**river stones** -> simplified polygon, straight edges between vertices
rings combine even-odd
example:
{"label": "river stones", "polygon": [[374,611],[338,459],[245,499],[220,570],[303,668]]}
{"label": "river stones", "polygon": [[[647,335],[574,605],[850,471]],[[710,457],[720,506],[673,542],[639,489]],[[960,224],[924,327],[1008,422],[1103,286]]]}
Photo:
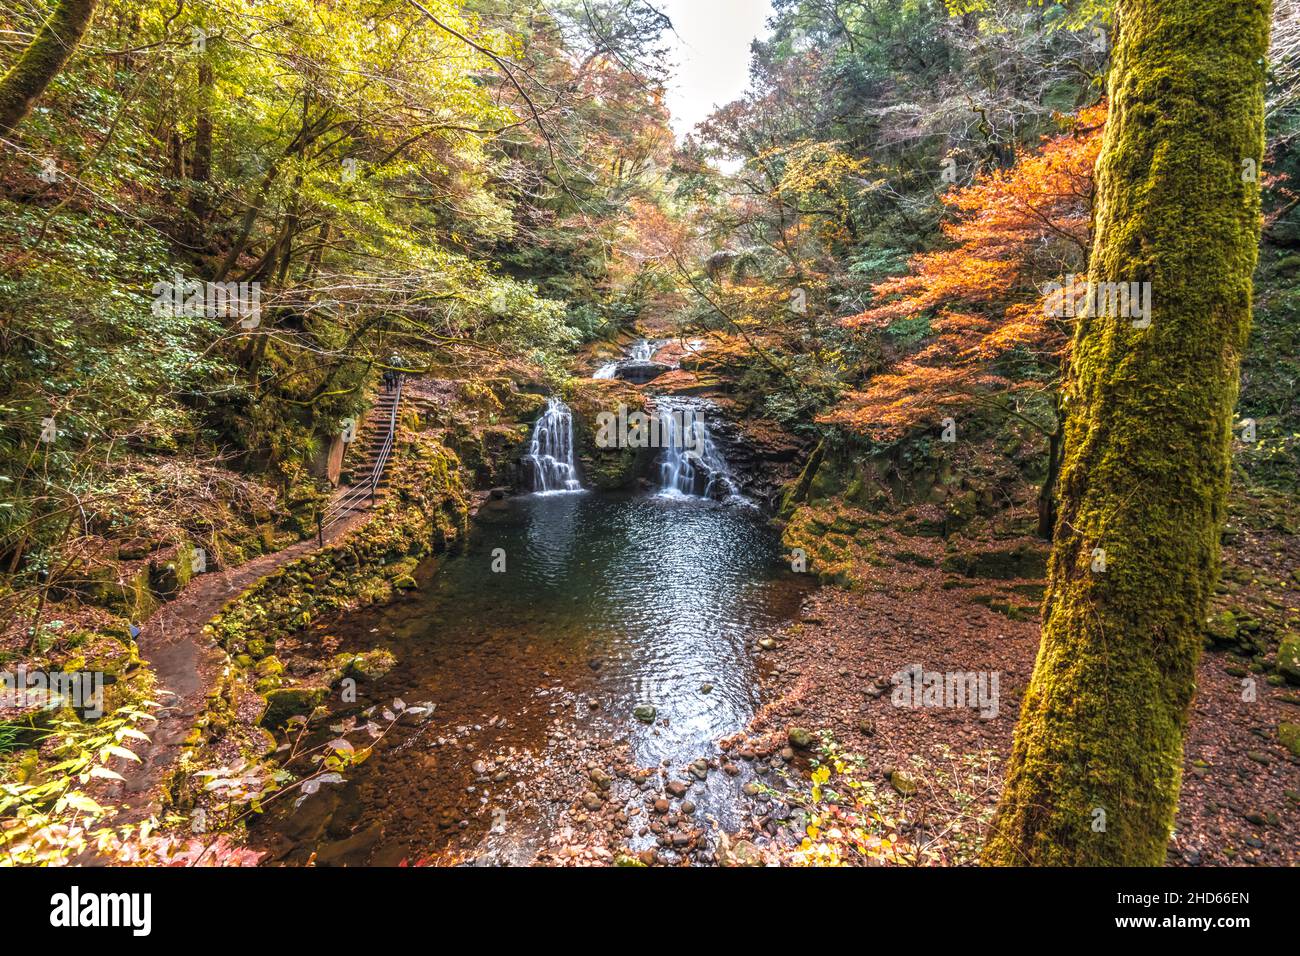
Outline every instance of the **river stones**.
{"label": "river stones", "polygon": [[812,748],[814,744],[814,739],[812,734],[808,730],[798,727],[792,727],[788,729],[787,738],[792,747],[803,750],[808,750]]}
{"label": "river stones", "polygon": [[634,708],[633,715],[636,719],[644,723],[651,723],[656,719],[657,713],[657,708],[652,705],[646,704],[641,704]]}

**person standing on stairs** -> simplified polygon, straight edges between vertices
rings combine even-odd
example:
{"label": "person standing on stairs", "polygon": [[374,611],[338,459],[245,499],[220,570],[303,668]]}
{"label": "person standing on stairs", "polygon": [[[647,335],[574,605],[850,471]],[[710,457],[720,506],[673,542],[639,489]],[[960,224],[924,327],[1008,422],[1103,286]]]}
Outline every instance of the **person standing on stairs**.
{"label": "person standing on stairs", "polygon": [[388,363],[390,367],[384,372],[384,379],[385,391],[390,391],[396,388],[402,376],[400,369],[402,362],[401,356],[394,352],[390,357]]}

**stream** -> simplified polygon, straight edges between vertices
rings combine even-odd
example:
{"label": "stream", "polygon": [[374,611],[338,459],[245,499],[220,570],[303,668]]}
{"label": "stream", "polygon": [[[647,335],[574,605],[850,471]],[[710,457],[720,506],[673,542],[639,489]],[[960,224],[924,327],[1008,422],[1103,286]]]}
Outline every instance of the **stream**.
{"label": "stream", "polygon": [[[716,739],[744,729],[760,702],[756,639],[797,615],[808,583],[784,561],[778,535],[755,506],[693,494],[678,457],[665,454],[661,492],[638,495],[575,491],[566,408],[553,402],[537,428],[531,452],[536,493],[488,501],[476,516],[464,554],[427,564],[416,577],[421,587],[390,606],[353,613],[332,628],[346,650],[390,649],[399,665],[381,680],[360,684],[358,707],[400,699],[410,704],[432,702],[437,709],[425,723],[399,721],[366,762],[348,772],[345,783],[323,787],[298,807],[278,806],[256,822],[249,835],[272,863],[337,865],[393,865],[403,861],[531,863],[582,790],[576,780],[623,747],[637,766],[677,775],[692,760],[717,754]],[[715,772],[691,791],[702,818],[735,828],[742,779]]]}

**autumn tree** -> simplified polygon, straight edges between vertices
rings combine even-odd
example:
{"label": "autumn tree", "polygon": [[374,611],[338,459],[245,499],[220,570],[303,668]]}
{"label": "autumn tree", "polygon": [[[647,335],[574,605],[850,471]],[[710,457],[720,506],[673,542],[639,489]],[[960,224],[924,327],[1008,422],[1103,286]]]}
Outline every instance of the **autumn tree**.
{"label": "autumn tree", "polygon": [[945,192],[942,201],[952,216],[941,228],[948,247],[912,257],[907,273],[873,285],[877,305],[843,322],[854,329],[882,331],[919,322],[929,329],[918,350],[900,356],[889,370],[871,377],[863,389],[852,391],[821,420],[882,441],[897,440],[919,429],[934,427],[945,417],[984,410],[1013,418],[1042,433],[1047,443],[1047,467],[1039,501],[1039,531],[1045,537],[1051,533],[1053,489],[1061,454],[1063,417],[1059,391],[1074,304],[1065,294],[1076,272],[1087,263],[1093,169],[1101,141],[1104,107],[1093,107],[1068,121],[1068,131],[1046,139],[1038,151],[1024,154],[1012,168],[982,174],[973,185]]}
{"label": "autumn tree", "polygon": [[1040,650],[1022,708],[1004,791],[984,860],[1001,865],[1158,865],[1164,861],[1180,791],[1183,732],[1195,687],[1206,607],[1215,582],[1228,486],[1231,418],[1248,330],[1260,225],[1259,183],[1242,171],[1263,158],[1264,60],[1269,44],[1269,0],[1119,0],[1118,36],[1109,83],[1110,114],[1098,167],[1096,228],[1089,273],[1094,282],[1148,282],[1153,293],[1150,324],[1095,307],[1079,320],[1074,340],[1060,512],[1050,565]]}

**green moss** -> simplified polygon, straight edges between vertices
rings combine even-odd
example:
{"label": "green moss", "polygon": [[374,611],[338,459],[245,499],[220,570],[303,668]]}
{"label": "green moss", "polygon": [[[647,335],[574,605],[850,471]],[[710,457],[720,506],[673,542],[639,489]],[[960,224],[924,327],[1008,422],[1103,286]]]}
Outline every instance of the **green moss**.
{"label": "green moss", "polygon": [[[1056,546],[1051,559],[1041,648],[1022,707],[1003,796],[985,860],[1004,865],[1160,865],[1165,857],[1181,784],[1182,744],[1210,594],[1214,585],[1228,488],[1231,421],[1249,323],[1260,223],[1259,184],[1242,180],[1242,160],[1260,162],[1263,148],[1263,68],[1268,44],[1269,4],[1224,0],[1171,5],[1119,0],[1119,32],[1110,74],[1110,116],[1097,169],[1096,232],[1090,266],[1093,282],[1151,282],[1151,325],[1141,329],[1120,315],[1084,317],[1078,321],[1066,396],[1069,408]],[[1096,547],[1108,554],[1105,574],[1090,569]]]}
{"label": "green moss", "polygon": [[605,413],[618,414],[620,406],[626,406],[628,412],[644,410],[644,397],[634,386],[615,380],[570,379],[563,387],[562,397],[573,413],[576,453],[584,485],[601,490],[623,490],[632,488],[636,480],[657,454],[655,449],[624,447],[602,448],[596,443],[599,415]]}
{"label": "green moss", "polygon": [[1292,723],[1281,723],[1278,729],[1278,737],[1283,746],[1294,756],[1300,757],[1300,724]]}
{"label": "green moss", "polygon": [[315,709],[323,704],[328,693],[328,689],[323,687],[288,687],[270,690],[265,696],[266,706],[258,722],[262,727],[272,730],[277,730],[285,726],[290,718],[297,716],[309,716]]}
{"label": "green moss", "polygon": [[1284,635],[1279,645],[1277,656],[1277,669],[1286,679],[1293,683],[1300,684],[1300,634],[1290,633]]}

